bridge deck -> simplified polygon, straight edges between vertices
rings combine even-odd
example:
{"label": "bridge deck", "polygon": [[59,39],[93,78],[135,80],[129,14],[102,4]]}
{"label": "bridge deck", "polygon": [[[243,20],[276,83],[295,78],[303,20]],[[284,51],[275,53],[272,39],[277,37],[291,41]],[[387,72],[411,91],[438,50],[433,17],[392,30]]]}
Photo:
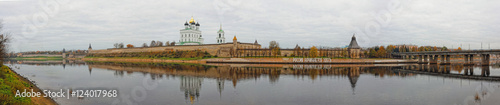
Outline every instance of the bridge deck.
{"label": "bridge deck", "polygon": [[434,51],[416,52],[407,52],[391,53],[394,55],[464,55],[481,54],[500,54],[500,49],[495,49],[491,50],[471,50],[453,51]]}

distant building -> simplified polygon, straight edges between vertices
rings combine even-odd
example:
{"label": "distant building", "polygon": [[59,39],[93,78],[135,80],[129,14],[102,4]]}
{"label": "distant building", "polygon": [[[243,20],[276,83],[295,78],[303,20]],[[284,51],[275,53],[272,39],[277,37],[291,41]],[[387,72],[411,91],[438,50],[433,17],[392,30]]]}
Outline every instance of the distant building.
{"label": "distant building", "polygon": [[223,30],[222,29],[222,25],[221,23],[219,31],[217,32],[218,34],[217,38],[216,36],[217,44],[227,43],[225,41],[224,33],[225,34]]}
{"label": "distant building", "polygon": [[199,45],[203,44],[204,38],[203,40],[202,35],[200,29],[200,24],[194,21],[193,16],[189,22],[188,24],[187,20],[185,24],[184,23],[185,28],[180,30],[180,34],[181,36],[179,41],[179,45]]}
{"label": "distant building", "polygon": [[349,55],[350,58],[360,58],[361,48],[358,44],[356,40],[356,38],[354,34],[353,35],[352,39],[348,47]]}

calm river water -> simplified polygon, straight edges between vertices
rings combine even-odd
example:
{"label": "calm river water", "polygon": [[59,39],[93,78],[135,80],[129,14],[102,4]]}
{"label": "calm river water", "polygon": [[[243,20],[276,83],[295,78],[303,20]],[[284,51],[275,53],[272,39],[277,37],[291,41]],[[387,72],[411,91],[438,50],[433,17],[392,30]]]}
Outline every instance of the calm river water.
{"label": "calm river water", "polygon": [[[35,61],[12,61],[8,65],[21,75],[33,81],[43,90],[57,90],[61,89],[82,90],[117,90],[119,95],[115,98],[77,98],[73,97],[67,98],[55,98],[56,102],[63,105],[82,104],[157,104],[180,105],[196,104],[201,105],[224,105],[228,104],[261,105],[398,105],[454,105],[473,104],[496,105],[500,104],[500,82],[451,77],[421,73],[411,73],[399,71],[398,69],[415,69],[420,65],[284,65],[274,64],[270,65],[218,64],[200,65],[196,64],[132,63],[78,62],[67,62],[63,64],[57,61],[53,62]],[[453,64],[446,67],[442,66],[432,72],[462,75],[466,72],[475,76],[500,77],[500,66],[481,66],[465,67],[458,64]],[[484,71],[489,68],[488,72]]]}

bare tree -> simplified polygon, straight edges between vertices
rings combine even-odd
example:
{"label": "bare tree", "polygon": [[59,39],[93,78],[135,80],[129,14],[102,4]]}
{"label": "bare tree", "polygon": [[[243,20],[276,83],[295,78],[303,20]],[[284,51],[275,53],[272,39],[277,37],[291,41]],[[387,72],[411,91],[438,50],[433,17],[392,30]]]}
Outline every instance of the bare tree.
{"label": "bare tree", "polygon": [[176,43],[174,40],[173,42],[171,42],[170,46],[175,46],[175,42]]}
{"label": "bare tree", "polygon": [[124,48],[124,44],[123,43],[119,43],[118,47],[120,48]]}
{"label": "bare tree", "polygon": [[150,44],[150,47],[155,47],[156,45],[156,43],[153,39]]}
{"label": "bare tree", "polygon": [[10,33],[8,32],[3,32],[2,27],[3,29],[3,22],[0,18],[0,65],[4,64],[3,63],[4,58],[5,58],[8,51],[7,49],[7,45],[10,41]]}
{"label": "bare tree", "polygon": [[116,43],[112,46],[114,46],[114,48],[119,48],[119,43]]}
{"label": "bare tree", "polygon": [[169,46],[170,42],[168,41],[166,41],[165,44],[165,46]]}
{"label": "bare tree", "polygon": [[160,41],[156,41],[156,45],[159,46],[163,46],[163,42]]}
{"label": "bare tree", "polygon": [[141,46],[143,47],[147,47],[149,46],[145,43]]}

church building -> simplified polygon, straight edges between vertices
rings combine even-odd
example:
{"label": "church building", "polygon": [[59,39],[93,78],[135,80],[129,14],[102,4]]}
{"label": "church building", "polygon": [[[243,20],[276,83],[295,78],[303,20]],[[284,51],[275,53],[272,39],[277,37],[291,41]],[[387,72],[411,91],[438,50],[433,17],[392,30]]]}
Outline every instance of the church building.
{"label": "church building", "polygon": [[204,40],[202,37],[201,31],[200,28],[200,24],[196,22],[195,21],[192,17],[188,24],[187,20],[185,24],[184,23],[185,28],[180,30],[180,35],[179,45],[202,45]]}

